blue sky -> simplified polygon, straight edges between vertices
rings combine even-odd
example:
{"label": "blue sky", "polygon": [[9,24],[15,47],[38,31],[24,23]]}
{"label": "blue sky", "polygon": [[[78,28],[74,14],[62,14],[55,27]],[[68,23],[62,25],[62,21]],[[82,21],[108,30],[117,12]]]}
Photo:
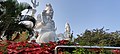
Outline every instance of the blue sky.
{"label": "blue sky", "polygon": [[[71,27],[71,29],[74,33],[74,36],[76,36],[76,34],[80,34],[84,32],[87,29],[102,28],[104,26],[105,29],[111,29],[108,31],[113,31],[120,30],[120,0],[36,0],[40,2],[39,7],[37,7],[37,11],[36,15],[41,13],[41,11],[45,8],[45,4],[47,3],[51,3],[53,7],[54,11],[54,20],[57,28],[57,32],[55,33],[63,33],[65,28],[65,24],[67,20],[68,21]],[[30,0],[19,0],[17,1],[23,2],[27,2],[31,4]]]}

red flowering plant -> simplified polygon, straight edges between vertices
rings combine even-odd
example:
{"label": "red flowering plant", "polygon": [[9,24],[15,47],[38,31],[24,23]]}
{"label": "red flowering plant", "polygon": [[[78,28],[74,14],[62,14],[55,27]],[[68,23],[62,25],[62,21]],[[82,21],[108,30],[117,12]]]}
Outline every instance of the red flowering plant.
{"label": "red flowering plant", "polygon": [[116,49],[111,51],[115,54],[120,54],[120,50]]}
{"label": "red flowering plant", "polygon": [[[51,41],[48,43],[43,43],[40,45],[36,43],[30,43],[26,41],[21,42],[7,41],[6,40],[6,44],[0,44],[1,49],[0,47],[1,50],[0,53],[5,53],[5,51],[9,54],[16,54],[20,53],[24,54],[28,53],[35,54],[39,53],[37,54],[53,54],[54,52],[54,48],[58,45],[60,45],[58,43],[54,42],[51,42]],[[60,43],[60,44],[64,42],[60,41],[59,43]],[[4,48],[6,49],[2,50],[3,48],[1,47],[6,47]],[[5,46],[5,45],[6,45],[7,46]]]}
{"label": "red flowering plant", "polygon": [[65,40],[60,41],[58,43],[49,41],[51,42],[48,43],[41,43],[41,45],[37,44],[36,42],[32,42],[30,43],[27,41],[16,42],[12,41],[8,41],[0,42],[0,53],[4,53],[2,54],[6,53],[11,54],[20,54],[18,53],[26,54],[30,53],[31,54],[54,54],[54,48],[58,45],[65,45],[69,43],[65,42],[64,41]]}

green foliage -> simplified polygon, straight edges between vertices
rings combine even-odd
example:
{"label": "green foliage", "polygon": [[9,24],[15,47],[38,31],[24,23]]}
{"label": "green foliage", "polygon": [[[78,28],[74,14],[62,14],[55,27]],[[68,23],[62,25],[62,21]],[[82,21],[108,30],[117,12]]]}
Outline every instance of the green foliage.
{"label": "green foliage", "polygon": [[73,54],[111,54],[113,53],[109,50],[101,49],[98,50],[94,49],[89,49],[79,48],[75,50],[74,49]]}
{"label": "green foliage", "polygon": [[119,31],[113,32],[108,32],[110,33],[106,32],[107,31],[103,29],[105,28],[103,28],[99,29],[87,30],[81,35],[82,36],[78,35],[78,38],[74,41],[77,42],[81,45],[86,45],[93,46],[91,45],[96,46],[94,45],[101,46],[120,46],[120,42],[119,44],[120,40],[120,32]]}
{"label": "green foliage", "polygon": [[84,49],[80,48],[82,49],[77,49],[73,51],[73,54],[76,54],[74,53],[79,54],[85,54],[85,49]]}
{"label": "green foliage", "polygon": [[[18,1],[16,0],[2,0],[4,1],[3,4],[1,0],[0,6],[1,4],[0,9],[3,9],[4,11],[3,10],[4,14],[0,15],[0,34],[1,34],[5,33],[2,31],[5,31],[6,33],[6,31],[10,33],[10,32],[13,33],[13,31],[19,31],[24,30],[26,29],[22,26],[18,25],[19,20],[18,22],[19,18],[19,16],[23,10],[33,8],[27,3],[18,3]],[[8,38],[8,40],[12,38],[10,36],[6,37]],[[8,34],[7,33],[7,35],[8,35]]]}

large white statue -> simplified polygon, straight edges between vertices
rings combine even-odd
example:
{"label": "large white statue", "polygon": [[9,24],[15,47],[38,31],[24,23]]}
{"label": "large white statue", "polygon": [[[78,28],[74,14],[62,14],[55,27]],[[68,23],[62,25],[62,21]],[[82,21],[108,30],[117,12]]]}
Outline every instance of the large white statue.
{"label": "large white statue", "polygon": [[39,31],[39,35],[36,40],[37,43],[45,43],[50,41],[54,41],[52,42],[56,41],[56,35],[55,30],[56,32],[55,23],[52,19],[53,19],[53,14],[54,12],[52,8],[51,4],[46,4],[46,6],[42,13],[39,15],[38,14],[37,21],[36,25],[35,30]]}

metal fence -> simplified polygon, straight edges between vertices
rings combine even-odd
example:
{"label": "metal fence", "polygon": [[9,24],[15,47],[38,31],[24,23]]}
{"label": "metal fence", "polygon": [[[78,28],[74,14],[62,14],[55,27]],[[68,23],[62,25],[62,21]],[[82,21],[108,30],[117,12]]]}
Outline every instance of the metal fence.
{"label": "metal fence", "polygon": [[120,47],[114,47],[102,46],[66,46],[62,45],[60,46],[56,46],[55,49],[55,54],[59,53],[58,52],[57,49],[60,48],[83,48],[90,49],[94,48],[101,49],[99,48],[106,49],[120,49]]}

